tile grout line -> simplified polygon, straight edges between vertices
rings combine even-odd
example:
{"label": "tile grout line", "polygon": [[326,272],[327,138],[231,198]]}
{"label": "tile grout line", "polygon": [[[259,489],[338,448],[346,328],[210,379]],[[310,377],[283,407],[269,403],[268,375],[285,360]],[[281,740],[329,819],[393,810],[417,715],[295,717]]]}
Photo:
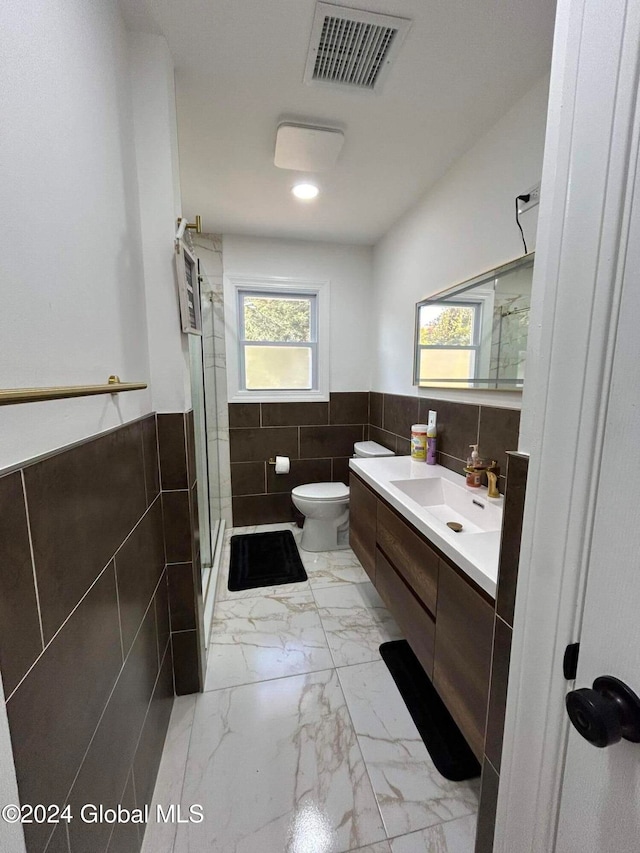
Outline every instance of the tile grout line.
{"label": "tile grout line", "polygon": [[35,560],[35,556],[32,535],[25,478],[24,473],[24,469],[20,469],[21,480],[23,495],[31,560],[33,580],[34,584],[39,624],[42,647],[44,653],[45,645],[41,607]]}
{"label": "tile grout line", "polygon": [[113,561],[114,575],[116,594],[119,628],[120,641],[122,660],[122,664],[124,665],[125,656],[124,653],[124,646],[121,615],[119,591],[118,576],[115,555]]}
{"label": "tile grout line", "polygon": [[345,706],[362,760],[362,761],[380,817],[383,829],[386,837],[384,840],[389,841],[389,834],[387,827],[377,794],[371,776],[368,765],[365,759],[360,739],[353,718],[349,704],[342,682],[340,678],[340,674],[336,666],[336,674],[340,688],[344,701]]}

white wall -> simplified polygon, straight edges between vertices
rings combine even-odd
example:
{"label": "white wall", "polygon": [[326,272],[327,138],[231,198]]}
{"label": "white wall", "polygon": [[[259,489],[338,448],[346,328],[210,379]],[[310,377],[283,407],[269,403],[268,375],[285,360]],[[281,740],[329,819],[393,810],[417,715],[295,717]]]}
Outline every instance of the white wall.
{"label": "white wall", "polygon": [[372,259],[372,249],[368,247],[226,235],[223,238],[223,262],[225,275],[276,276],[317,280],[328,279],[331,283],[330,391],[368,391],[370,386],[371,345],[370,326]]}
{"label": "white wall", "polygon": [[[521,255],[524,248],[514,218],[515,197],[540,181],[547,107],[548,80],[545,76],[433,186],[417,205],[398,221],[376,246],[374,252],[373,362],[372,391],[416,395],[417,389],[412,385],[415,303],[433,293]],[[419,392],[423,396],[520,408],[522,393],[424,389]],[[520,216],[529,250],[534,249],[538,207]]]}
{"label": "white wall", "polygon": [[142,233],[142,252],[146,293],[149,351],[153,409],[160,412],[185,411],[191,407],[188,337],[181,332],[174,263],[174,238],[177,218],[181,212],[173,61],[164,36],[130,32],[129,39],[138,184]]}
{"label": "white wall", "polygon": [[[0,259],[0,388],[104,383],[113,372],[126,381],[148,381],[149,373],[136,171],[126,34],[114,0],[97,3],[5,0],[0,7],[2,46],[0,162],[0,212],[4,241]],[[149,390],[118,395],[0,407],[0,469],[138,417],[152,410]]]}

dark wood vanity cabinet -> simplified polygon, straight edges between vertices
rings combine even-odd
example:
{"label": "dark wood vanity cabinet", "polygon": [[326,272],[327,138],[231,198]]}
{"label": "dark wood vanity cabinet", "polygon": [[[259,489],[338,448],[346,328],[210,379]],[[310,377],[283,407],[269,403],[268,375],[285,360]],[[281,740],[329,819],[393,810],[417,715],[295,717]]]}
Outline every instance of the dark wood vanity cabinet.
{"label": "dark wood vanity cabinet", "polygon": [[480,590],[431,546],[427,540],[352,472],[350,479],[350,541],[352,547],[461,730],[477,757],[482,760],[490,674],[494,609],[489,596]]}
{"label": "dark wood vanity cabinet", "polygon": [[376,548],[376,515],[377,499],[374,492],[354,475],[350,475],[350,520],[349,541],[351,547],[371,579],[375,584]]}

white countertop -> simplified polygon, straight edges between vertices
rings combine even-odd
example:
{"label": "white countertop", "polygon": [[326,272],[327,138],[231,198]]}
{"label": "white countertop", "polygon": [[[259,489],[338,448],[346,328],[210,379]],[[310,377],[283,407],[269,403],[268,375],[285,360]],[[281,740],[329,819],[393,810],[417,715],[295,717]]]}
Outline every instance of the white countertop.
{"label": "white countertop", "polygon": [[486,487],[472,488],[466,486],[464,477],[438,465],[432,466],[420,461],[414,461],[408,456],[350,459],[350,468],[368,484],[418,530],[424,534],[440,551],[448,557],[488,594],[495,598],[501,531],[495,530],[464,536],[453,531],[405,493],[393,485],[392,481],[410,479],[440,477],[462,487],[479,499],[497,507],[502,511],[503,498],[488,499]]}

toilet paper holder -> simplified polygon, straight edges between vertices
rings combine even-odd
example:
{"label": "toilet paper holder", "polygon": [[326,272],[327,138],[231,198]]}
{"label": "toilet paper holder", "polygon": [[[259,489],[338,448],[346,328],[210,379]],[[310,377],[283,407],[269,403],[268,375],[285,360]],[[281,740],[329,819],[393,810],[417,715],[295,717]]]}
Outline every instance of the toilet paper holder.
{"label": "toilet paper holder", "polygon": [[276,475],[288,474],[290,471],[290,461],[289,457],[276,455],[275,458],[271,457],[268,461],[271,466],[274,466]]}

